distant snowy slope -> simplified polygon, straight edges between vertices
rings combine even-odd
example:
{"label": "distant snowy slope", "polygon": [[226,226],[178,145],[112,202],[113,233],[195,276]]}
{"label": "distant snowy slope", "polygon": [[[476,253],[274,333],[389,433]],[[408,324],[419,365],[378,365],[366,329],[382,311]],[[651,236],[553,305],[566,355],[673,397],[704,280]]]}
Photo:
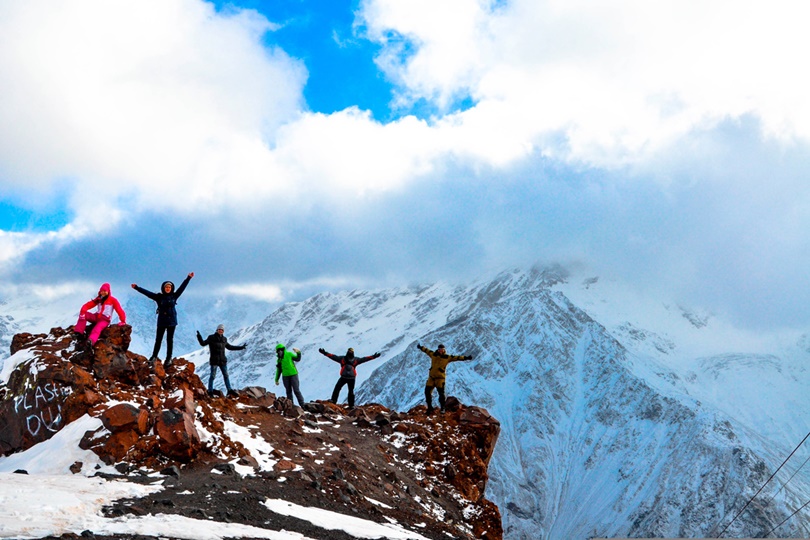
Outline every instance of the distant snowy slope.
{"label": "distant snowy slope", "polygon": [[[758,437],[757,433],[687,396],[664,395],[629,370],[626,350],[602,327],[564,297],[525,275],[515,274],[510,281],[502,280],[490,287],[499,294],[478,296],[498,301],[479,303],[464,320],[426,336],[430,341],[444,341],[451,350],[465,350],[477,356],[474,363],[452,363],[448,369],[448,391],[465,402],[483,405],[502,422],[502,433],[491,467],[490,495],[502,509],[507,538],[575,538],[629,536],[691,537],[707,535],[739,501],[740,496],[766,480],[769,462],[778,464],[789,449]],[[374,373],[361,390],[361,398],[377,400],[389,407],[405,409],[422,401],[422,390],[428,363],[424,354],[410,349]],[[782,498],[760,509],[767,518],[742,517],[735,531],[761,531],[771,519],[788,515]],[[792,504],[810,495],[809,484],[798,482],[781,494]]]}

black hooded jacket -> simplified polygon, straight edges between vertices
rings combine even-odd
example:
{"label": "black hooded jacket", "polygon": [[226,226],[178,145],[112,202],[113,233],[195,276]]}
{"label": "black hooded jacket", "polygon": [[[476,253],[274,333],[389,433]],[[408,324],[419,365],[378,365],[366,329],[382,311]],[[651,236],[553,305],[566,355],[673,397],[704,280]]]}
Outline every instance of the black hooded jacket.
{"label": "black hooded jacket", "polygon": [[[176,304],[178,299],[184,291],[191,278],[188,275],[176,291],[174,285],[171,281],[167,281],[160,285],[160,293],[154,293],[136,285],[134,289],[153,300],[157,303],[157,323],[158,327],[167,327],[178,326],[177,317]],[[171,285],[171,292],[167,293],[162,291],[167,283]]]}

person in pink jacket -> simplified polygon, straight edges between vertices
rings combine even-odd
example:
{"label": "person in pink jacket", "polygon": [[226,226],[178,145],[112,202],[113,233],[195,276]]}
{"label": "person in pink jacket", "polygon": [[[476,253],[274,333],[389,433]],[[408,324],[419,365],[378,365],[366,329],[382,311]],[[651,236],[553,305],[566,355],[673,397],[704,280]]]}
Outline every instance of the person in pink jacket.
{"label": "person in pink jacket", "polygon": [[120,321],[119,325],[126,325],[126,315],[118,300],[111,296],[111,289],[109,283],[103,283],[99,291],[97,297],[87,302],[81,307],[78,321],[74,326],[74,331],[83,336],[85,335],[87,324],[91,322],[92,326],[88,339],[91,346],[95,344],[99,338],[100,334],[110,323],[112,318],[113,312],[117,313]]}

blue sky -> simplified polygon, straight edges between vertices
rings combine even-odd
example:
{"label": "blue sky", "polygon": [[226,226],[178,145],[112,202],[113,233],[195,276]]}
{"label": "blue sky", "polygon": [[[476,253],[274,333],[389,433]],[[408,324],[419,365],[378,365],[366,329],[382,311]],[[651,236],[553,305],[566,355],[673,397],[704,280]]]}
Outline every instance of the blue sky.
{"label": "blue sky", "polygon": [[53,287],[81,290],[109,280],[115,287],[162,282],[196,271],[199,294],[244,294],[277,302],[333,288],[389,286],[442,279],[466,279],[502,269],[539,263],[577,264],[670,295],[751,328],[807,327],[810,296],[801,286],[809,262],[810,188],[806,182],[810,133],[810,83],[797,67],[809,45],[798,2],[620,2],[609,4],[470,0],[256,1],[214,4],[198,0],[0,2],[0,88],[0,296]]}

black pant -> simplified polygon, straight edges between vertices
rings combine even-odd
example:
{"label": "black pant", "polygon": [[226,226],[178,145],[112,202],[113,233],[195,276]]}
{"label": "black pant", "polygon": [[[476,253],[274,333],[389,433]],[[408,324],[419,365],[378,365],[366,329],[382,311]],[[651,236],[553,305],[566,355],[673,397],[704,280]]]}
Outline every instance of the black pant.
{"label": "black pant", "polygon": [[286,396],[292,403],[294,394],[297,399],[300,406],[303,407],[304,403],[304,399],[300,390],[299,383],[299,378],[297,374],[296,375],[286,376],[282,376],[282,381],[284,385],[286,393]]}
{"label": "black pant", "polygon": [[332,395],[331,400],[333,403],[337,403],[340,391],[344,385],[348,385],[348,407],[354,407],[354,390],[356,378],[352,377],[340,377],[335,386]]}
{"label": "black pant", "polygon": [[[435,387],[438,391],[440,409],[444,409],[445,405],[445,387],[443,384]],[[432,396],[433,386],[425,386],[425,394],[427,405],[428,410],[432,410]]]}
{"label": "black pant", "polygon": [[157,358],[160,350],[165,331],[166,336],[167,348],[166,361],[170,362],[172,358],[173,346],[173,337],[176,326],[157,326],[156,338],[152,354],[152,358]]}

